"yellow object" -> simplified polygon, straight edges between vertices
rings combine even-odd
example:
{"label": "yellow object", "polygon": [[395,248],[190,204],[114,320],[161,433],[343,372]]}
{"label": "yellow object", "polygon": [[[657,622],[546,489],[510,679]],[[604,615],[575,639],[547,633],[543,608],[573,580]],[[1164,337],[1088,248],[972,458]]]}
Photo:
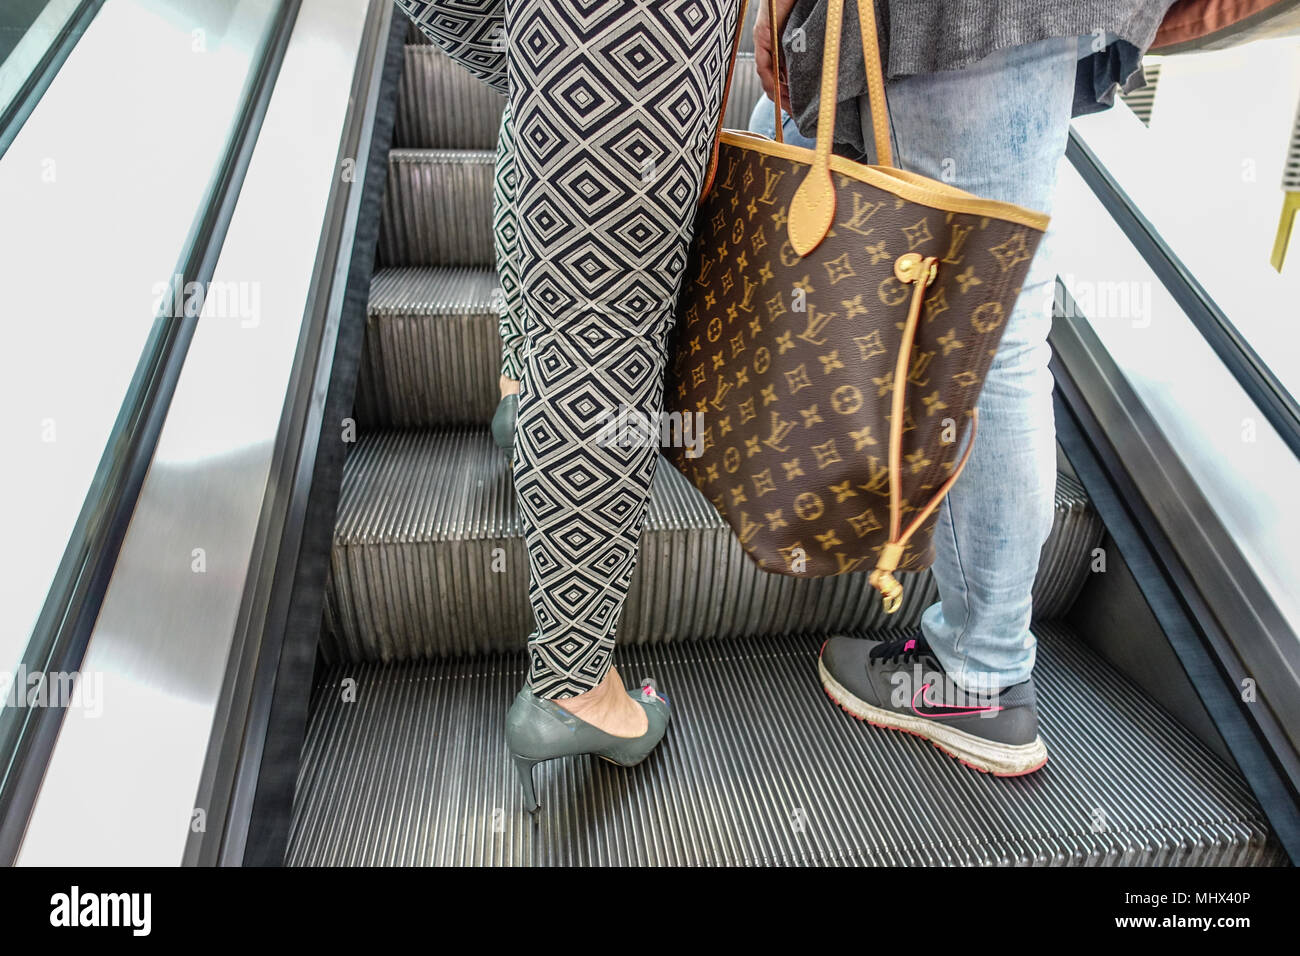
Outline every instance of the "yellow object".
{"label": "yellow object", "polygon": [[1275,242],[1270,260],[1276,271],[1281,272],[1290,241],[1292,231],[1296,217],[1300,214],[1300,191],[1289,191],[1284,194],[1284,202]]}

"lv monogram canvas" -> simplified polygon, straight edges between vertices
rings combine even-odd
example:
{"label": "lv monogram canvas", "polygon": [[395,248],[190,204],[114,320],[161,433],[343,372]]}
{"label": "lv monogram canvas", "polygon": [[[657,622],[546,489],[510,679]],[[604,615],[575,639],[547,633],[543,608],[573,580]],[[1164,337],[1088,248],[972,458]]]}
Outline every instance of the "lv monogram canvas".
{"label": "lv monogram canvas", "polygon": [[[868,570],[891,611],[902,595],[893,570],[919,570],[931,564],[936,507],[959,472],[974,441],[977,399],[1047,220],[1042,214],[982,198],[892,167],[871,2],[858,0],[881,166],[866,167],[832,155],[827,134],[812,151],[737,132],[720,133],[711,184],[699,209],[690,267],[678,303],[678,321],[665,393],[665,408],[701,425],[703,439],[665,450],[675,465],[707,496],[736,532],[747,553],[766,571],[815,577]],[[819,131],[833,129],[836,55],[843,0],[830,0]]]}
{"label": "lv monogram canvas", "polygon": [[[927,289],[907,367],[903,430],[901,514],[905,518],[951,474],[969,429],[969,419],[1040,234],[1029,227],[981,216],[921,206],[836,172],[837,220],[813,256],[795,255],[786,233],[789,203],[808,166],[755,148],[723,142],[715,188],[698,219],[691,270],[693,291],[684,293],[665,404],[674,411],[703,413],[702,454],[691,459],[686,448],[671,449],[672,460],[728,519],[748,553],[767,571],[822,576],[872,568],[889,534],[888,445],[891,397],[902,334],[913,290],[895,276],[894,261],[905,252],[938,258],[936,277]],[[934,516],[907,542],[899,569],[928,567]]]}

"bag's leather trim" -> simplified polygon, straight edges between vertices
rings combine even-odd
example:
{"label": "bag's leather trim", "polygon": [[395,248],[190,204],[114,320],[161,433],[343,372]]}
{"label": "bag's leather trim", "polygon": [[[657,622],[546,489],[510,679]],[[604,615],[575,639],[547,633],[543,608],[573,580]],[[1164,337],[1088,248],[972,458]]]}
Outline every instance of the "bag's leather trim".
{"label": "bag's leather trim", "polygon": [[[831,170],[884,190],[901,198],[941,210],[989,217],[1025,226],[1041,232],[1046,230],[1050,219],[1049,215],[1014,204],[996,200],[983,199],[963,190],[896,167],[867,166],[837,155],[831,155],[829,165]],[[759,134],[734,130],[724,130],[719,141],[743,149],[751,149],[810,166],[814,165],[815,150],[786,143],[776,143]]]}
{"label": "bag's leather trim", "polygon": [[978,422],[978,409],[972,408],[966,448],[949,477],[904,530],[902,526],[902,447],[905,394],[913,347],[926,289],[936,275],[938,260],[934,257],[923,258],[915,253],[907,253],[895,260],[894,271],[899,281],[915,283],[896,362],[891,400],[889,455],[889,538],[880,550],[877,562],[869,577],[869,583],[882,593],[884,612],[892,615],[900,606],[903,588],[893,574],[898,567],[908,542],[939,505],[964,469],[973,450]]}
{"label": "bag's leather trim", "polygon": [[[767,0],[771,34],[773,83],[775,95],[773,99],[774,115],[774,132],[775,142],[784,143],[781,95],[781,39],[777,22],[775,0]],[[741,10],[742,20],[747,0],[741,0]],[[720,127],[719,134],[723,131]]]}
{"label": "bag's leather trim", "polygon": [[[717,168],[727,105],[731,90],[734,71],[744,27],[744,21],[748,0],[740,0],[740,6],[737,15],[736,29],[732,40],[730,57],[720,104],[717,124],[709,164],[706,170],[705,177],[698,204],[703,205],[711,190]],[[778,130],[780,126],[780,111],[778,106],[777,112]]]}

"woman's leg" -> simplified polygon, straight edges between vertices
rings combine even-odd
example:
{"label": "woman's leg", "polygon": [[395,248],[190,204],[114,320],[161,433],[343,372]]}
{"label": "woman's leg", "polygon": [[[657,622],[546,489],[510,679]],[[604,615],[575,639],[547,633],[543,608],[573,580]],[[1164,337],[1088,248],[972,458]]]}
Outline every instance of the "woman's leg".
{"label": "woman's leg", "polygon": [[[1052,267],[1041,246],[1013,309],[978,402],[980,425],[967,466],[942,503],[936,527],[934,571],[941,599],[921,616],[922,637],[870,642],[835,636],[823,646],[818,666],[826,692],[852,715],[876,724],[917,734],[976,769],[1007,776],[1034,772],[1049,758],[1039,732],[1032,670],[1035,640],[1029,630],[1031,598],[1041,548],[1052,525],[1055,476],[1055,450],[1047,340]],[[902,78],[886,85],[898,165],[987,197],[1048,211],[1054,193],[1057,166],[1065,147],[1074,89],[1076,39],[1071,38],[1010,47],[964,69]],[[939,269],[963,270],[963,249],[958,245],[944,253]],[[871,129],[869,107],[860,102],[864,129]]]}
{"label": "woman's leg", "polygon": [[536,696],[568,700],[600,686],[610,669],[616,629],[632,573],[658,452],[657,441],[621,447],[598,440],[603,426],[620,410],[644,414],[657,424],[661,406],[665,351],[717,118],[736,9],[728,0],[685,5],[639,0],[584,6],[564,0],[506,0],[506,17],[517,186],[518,263],[527,343],[513,469],[530,555],[530,596],[537,627],[530,640],[530,684]]}
{"label": "woman's leg", "polygon": [[508,92],[504,22],[504,0],[395,0],[398,7],[410,17],[425,36],[473,75],[503,94]]}
{"label": "woman's leg", "polygon": [[[432,42],[464,68],[503,95],[509,90],[504,19],[504,0],[394,0]],[[500,390],[502,395],[517,392],[522,370],[522,309],[515,250],[517,245],[513,127],[508,101],[502,117],[496,153],[494,188],[494,231],[496,262],[501,292],[497,304],[502,345]]]}
{"label": "woman's leg", "polygon": [[[922,629],[936,657],[957,684],[973,691],[1012,686],[1030,677],[1036,642],[1029,629],[1032,591],[1042,547],[1052,527],[1056,468],[1051,374],[1048,369],[1051,291],[1055,280],[1048,234],[1037,254],[1016,303],[979,400],[980,427],[970,462],[942,504],[935,533],[936,557],[934,568],[941,600],[923,614]],[[889,83],[887,93],[899,165],[983,196],[1050,212],[1058,169],[1068,133],[1076,64],[1077,39],[1058,38],[999,51],[965,69],[905,78]]]}
{"label": "woman's leg", "polygon": [[500,386],[502,395],[518,392],[523,366],[523,306],[518,267],[518,228],[516,206],[516,185],[514,127],[510,106],[508,100],[502,118],[497,146],[494,185],[494,246],[500,293],[497,303],[500,335],[502,344]]}

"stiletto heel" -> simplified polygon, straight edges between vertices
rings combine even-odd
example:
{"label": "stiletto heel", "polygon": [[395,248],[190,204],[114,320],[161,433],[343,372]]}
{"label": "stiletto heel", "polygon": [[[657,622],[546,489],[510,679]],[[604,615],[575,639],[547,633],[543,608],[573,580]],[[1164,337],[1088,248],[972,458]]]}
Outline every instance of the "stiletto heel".
{"label": "stiletto heel", "polygon": [[512,760],[516,769],[523,791],[525,809],[531,813],[539,809],[540,804],[536,796],[533,774],[533,769],[539,761],[535,759],[523,757],[512,753]]}
{"label": "stiletto heel", "polygon": [[537,697],[526,684],[515,699],[507,716],[506,733],[507,744],[523,790],[525,806],[531,813],[540,807],[535,791],[533,769],[537,763],[562,756],[593,754],[625,767],[634,766],[646,758],[660,742],[666,731],[670,715],[668,702],[649,687],[628,693],[647,713],[647,731],[639,737],[631,738],[609,734],[571,714],[554,702]]}

